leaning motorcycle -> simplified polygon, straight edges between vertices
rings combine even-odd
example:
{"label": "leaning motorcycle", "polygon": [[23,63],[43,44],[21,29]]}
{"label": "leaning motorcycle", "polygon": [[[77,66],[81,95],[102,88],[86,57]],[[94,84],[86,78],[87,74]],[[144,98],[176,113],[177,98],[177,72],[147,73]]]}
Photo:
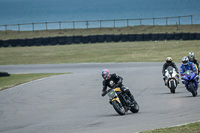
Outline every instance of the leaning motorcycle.
{"label": "leaning motorcycle", "polygon": [[128,112],[129,109],[132,113],[137,113],[139,110],[139,106],[136,101],[134,102],[132,102],[130,98],[126,93],[122,92],[120,88],[118,87],[117,87],[113,89],[112,88],[107,91],[108,97],[109,95],[110,102],[115,110],[118,114],[123,115],[126,113],[124,112]]}
{"label": "leaning motorcycle", "polygon": [[176,69],[171,66],[169,66],[165,71],[165,83],[169,89],[170,89],[171,93],[175,93],[175,89],[177,88],[179,82],[179,78],[178,73],[174,70]]}
{"label": "leaning motorcycle", "polygon": [[187,70],[183,75],[182,79],[183,79],[186,89],[190,92],[191,92],[194,97],[197,96],[198,84],[197,79],[195,78],[197,78],[195,73],[191,70]]}

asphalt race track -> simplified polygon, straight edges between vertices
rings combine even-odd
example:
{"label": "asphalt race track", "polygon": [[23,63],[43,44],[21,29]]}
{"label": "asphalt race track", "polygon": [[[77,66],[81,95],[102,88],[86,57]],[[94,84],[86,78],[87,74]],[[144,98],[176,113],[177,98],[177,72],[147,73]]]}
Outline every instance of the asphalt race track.
{"label": "asphalt race track", "polygon": [[[83,64],[31,65],[4,65],[0,66],[0,71],[6,71],[11,74],[16,73],[50,73],[71,72],[72,74],[59,75],[37,80],[14,87],[6,90],[0,91],[0,132],[3,133],[95,133],[106,133],[110,132],[121,133],[130,133],[153,129],[166,127],[198,121],[200,120],[200,96],[194,97],[186,90],[182,84],[179,84],[175,94],[171,94],[169,89],[164,84],[161,72],[163,63],[90,63],[85,63]],[[134,114],[130,112],[123,116],[118,115],[113,108],[108,102],[108,96],[101,97],[102,83],[101,70],[107,67],[111,73],[116,73],[120,75],[124,78],[124,85],[130,88],[140,106],[140,111]]]}

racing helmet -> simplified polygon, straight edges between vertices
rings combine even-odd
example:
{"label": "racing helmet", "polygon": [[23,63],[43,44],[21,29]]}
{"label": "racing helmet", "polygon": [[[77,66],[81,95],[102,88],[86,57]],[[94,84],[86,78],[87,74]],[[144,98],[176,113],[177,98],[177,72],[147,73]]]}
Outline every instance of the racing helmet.
{"label": "racing helmet", "polygon": [[189,56],[188,57],[190,61],[193,61],[195,57],[194,52],[190,51],[192,52],[189,52]]}
{"label": "racing helmet", "polygon": [[102,74],[101,74],[104,79],[106,80],[110,78],[110,73],[108,69],[104,69],[103,71],[102,69]]}
{"label": "racing helmet", "polygon": [[167,57],[166,59],[166,63],[172,63],[172,58],[171,57]]}
{"label": "racing helmet", "polygon": [[188,56],[187,58],[186,56],[182,58],[182,61],[183,65],[187,65],[188,63],[188,59],[189,61]]}

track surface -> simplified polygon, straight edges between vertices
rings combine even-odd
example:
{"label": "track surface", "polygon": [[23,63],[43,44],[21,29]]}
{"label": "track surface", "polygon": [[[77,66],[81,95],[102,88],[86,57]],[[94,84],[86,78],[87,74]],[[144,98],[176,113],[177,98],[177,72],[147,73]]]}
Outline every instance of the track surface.
{"label": "track surface", "polygon": [[[74,74],[65,74],[34,81],[5,90],[0,92],[0,132],[3,133],[71,133],[100,133],[104,132],[127,133],[136,132],[158,128],[167,127],[197,121],[200,119],[200,96],[192,97],[191,93],[187,92],[182,84],[179,85],[175,94],[171,94],[168,88],[163,83],[161,71],[162,67],[162,63],[105,63],[89,64],[69,64],[47,65],[32,65],[0,66],[0,71],[6,71],[10,73],[46,73],[71,72]],[[108,96],[101,97],[102,84],[101,69],[108,68],[111,73],[116,73],[120,75],[124,78],[124,85],[130,88],[140,106],[140,110],[139,113],[134,114],[130,112],[123,116],[119,116],[108,102]]]}

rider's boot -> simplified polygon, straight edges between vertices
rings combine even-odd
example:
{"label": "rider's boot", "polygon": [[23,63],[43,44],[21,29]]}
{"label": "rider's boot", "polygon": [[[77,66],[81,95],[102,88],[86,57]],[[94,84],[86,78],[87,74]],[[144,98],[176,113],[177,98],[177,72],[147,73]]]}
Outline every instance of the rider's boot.
{"label": "rider's boot", "polygon": [[177,73],[176,77],[177,75],[177,82],[179,85],[179,75]]}
{"label": "rider's boot", "polygon": [[167,83],[165,81],[166,77],[164,75],[163,79],[164,81],[166,87],[167,85]]}
{"label": "rider's boot", "polygon": [[109,102],[112,106],[112,100],[109,100]]}
{"label": "rider's boot", "polygon": [[130,98],[133,104],[136,103],[136,100],[135,100],[133,95],[131,95]]}
{"label": "rider's boot", "polygon": [[137,102],[136,101],[134,97],[131,93],[129,90],[128,95],[130,97],[131,101],[133,104]]}

